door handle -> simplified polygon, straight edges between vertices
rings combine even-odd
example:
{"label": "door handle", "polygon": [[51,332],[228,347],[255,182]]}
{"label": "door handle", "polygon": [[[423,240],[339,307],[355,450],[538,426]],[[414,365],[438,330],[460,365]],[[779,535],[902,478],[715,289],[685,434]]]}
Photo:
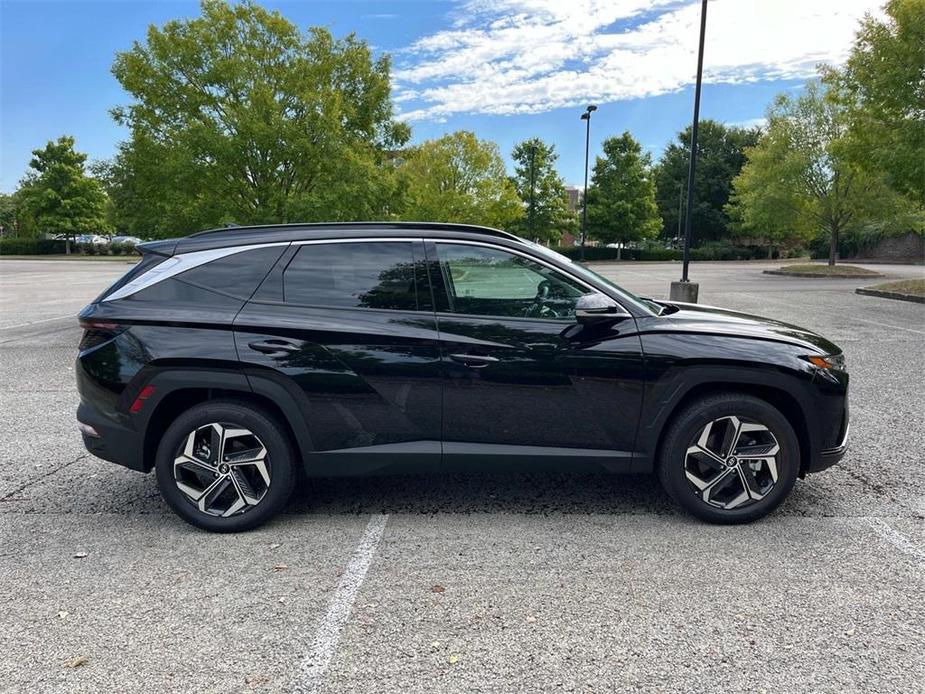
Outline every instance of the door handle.
{"label": "door handle", "polygon": [[272,356],[283,356],[287,353],[299,351],[300,347],[292,342],[281,340],[269,340],[265,341],[257,341],[249,343],[249,348],[256,351]]}
{"label": "door handle", "polygon": [[497,363],[501,360],[497,358],[485,355],[465,354],[451,354],[450,359],[456,362],[461,363],[472,368],[483,368],[493,363]]}

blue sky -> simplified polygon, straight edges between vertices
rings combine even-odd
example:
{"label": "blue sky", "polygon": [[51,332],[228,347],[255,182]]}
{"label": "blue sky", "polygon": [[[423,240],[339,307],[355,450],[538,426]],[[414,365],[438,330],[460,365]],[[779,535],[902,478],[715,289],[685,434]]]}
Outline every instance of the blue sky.
{"label": "blue sky", "polygon": [[[301,27],[324,25],[339,37],[353,31],[395,62],[393,94],[400,116],[411,122],[414,142],[462,128],[497,142],[506,158],[515,142],[535,135],[557,145],[560,172],[570,184],[582,181],[584,133],[579,115],[587,102],[600,106],[592,121],[592,156],[603,138],[629,129],[655,157],[691,117],[699,3],[694,0],[464,0],[445,2],[423,0],[335,1],[293,0],[262,3]],[[129,99],[109,72],[114,54],[143,39],[147,26],[198,14],[198,2],[129,0],[100,2],[0,0],[0,191],[11,192],[26,170],[31,150],[65,133],[76,136],[78,148],[96,159],[110,157],[126,132],[113,123],[107,111]],[[709,7],[702,116],[732,123],[750,123],[760,119],[773,94],[803,85],[819,62],[839,63],[848,50],[858,18],[879,5],[873,0],[712,0]]]}

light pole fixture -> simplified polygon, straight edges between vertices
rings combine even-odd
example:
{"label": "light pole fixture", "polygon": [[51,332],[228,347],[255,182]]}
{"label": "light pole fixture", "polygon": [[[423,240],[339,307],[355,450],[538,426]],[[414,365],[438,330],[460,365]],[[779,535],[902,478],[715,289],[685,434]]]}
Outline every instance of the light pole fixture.
{"label": "light pole fixture", "polygon": [[708,0],[702,0],[698,55],[693,118],[691,134],[689,168],[687,186],[687,204],[685,217],[682,277],[680,281],[671,283],[670,292],[670,299],[686,302],[696,303],[699,291],[699,284],[689,282],[688,273],[690,253],[693,191],[697,158],[697,141],[698,135],[705,33]]}
{"label": "light pole fixture", "polygon": [[597,105],[588,105],[585,112],[581,114],[580,119],[586,121],[586,139],[585,154],[584,177],[583,207],[580,240],[580,260],[585,261],[586,228],[587,222],[587,200],[588,178],[589,156],[590,122],[592,113],[597,110]]}

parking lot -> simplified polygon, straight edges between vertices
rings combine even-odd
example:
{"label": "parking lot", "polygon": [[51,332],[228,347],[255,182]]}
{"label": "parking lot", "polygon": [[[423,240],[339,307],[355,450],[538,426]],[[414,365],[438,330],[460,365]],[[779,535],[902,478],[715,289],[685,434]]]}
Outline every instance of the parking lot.
{"label": "parking lot", "polygon": [[[842,464],[798,483],[790,499],[770,519],[745,527],[709,527],[679,513],[652,478],[566,474],[434,476],[322,480],[309,483],[282,518],[257,531],[237,536],[213,536],[184,525],[160,500],[154,479],[87,456],[73,420],[77,403],[72,364],[80,334],[74,314],[128,267],[124,262],[0,260],[0,405],[4,423],[0,457],[0,691],[407,692],[614,691],[922,691],[925,670],[925,306],[854,294],[871,280],[803,279],[764,275],[765,263],[694,263],[691,277],[701,282],[701,301],[777,318],[816,330],[845,348],[851,374],[852,440]],[[663,298],[681,270],[677,262],[595,266],[637,294]],[[895,277],[922,277],[923,267],[871,265]]]}

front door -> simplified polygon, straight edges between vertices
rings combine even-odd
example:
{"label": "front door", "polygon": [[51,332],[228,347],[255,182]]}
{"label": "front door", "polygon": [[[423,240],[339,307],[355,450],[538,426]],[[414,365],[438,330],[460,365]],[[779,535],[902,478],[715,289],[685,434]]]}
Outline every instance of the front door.
{"label": "front door", "polygon": [[629,470],[642,399],[643,379],[641,343],[632,317],[603,326],[579,326],[575,319],[576,298],[593,290],[582,282],[531,256],[480,242],[438,241],[427,244],[429,270],[434,292],[444,374],[443,446],[445,459],[451,462],[477,457],[487,461],[516,460],[538,465],[544,462],[603,463],[617,470]]}

